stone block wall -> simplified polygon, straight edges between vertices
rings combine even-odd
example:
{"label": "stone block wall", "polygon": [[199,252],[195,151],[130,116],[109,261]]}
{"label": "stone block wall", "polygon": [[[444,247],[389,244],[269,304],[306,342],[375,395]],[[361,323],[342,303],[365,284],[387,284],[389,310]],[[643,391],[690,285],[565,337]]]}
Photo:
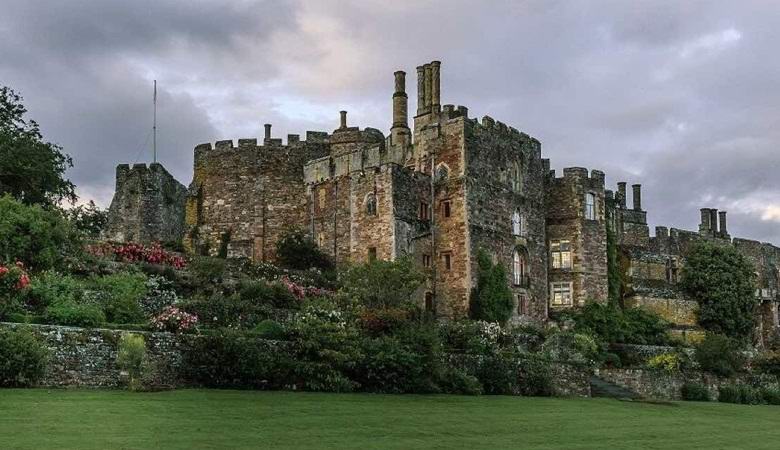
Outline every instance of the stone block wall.
{"label": "stone block wall", "polygon": [[116,184],[115,193],[108,211],[108,221],[104,234],[105,239],[123,242],[134,242],[149,243],[157,241],[180,241],[184,235],[184,225],[186,194],[186,188],[169,174],[161,164],[153,163],[148,166],[144,164],[135,164],[131,167],[126,164],[118,165],[116,171]]}

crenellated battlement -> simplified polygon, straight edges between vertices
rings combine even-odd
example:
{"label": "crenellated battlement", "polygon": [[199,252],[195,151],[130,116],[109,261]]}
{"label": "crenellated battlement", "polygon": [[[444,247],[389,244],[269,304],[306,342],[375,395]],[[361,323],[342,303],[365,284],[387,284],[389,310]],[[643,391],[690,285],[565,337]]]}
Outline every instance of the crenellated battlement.
{"label": "crenellated battlement", "polygon": [[[198,144],[194,147],[195,152],[203,152],[217,150],[234,150],[245,149],[268,148],[276,150],[290,148],[296,148],[306,144],[326,144],[330,142],[331,135],[326,132],[316,131],[306,131],[306,140],[301,140],[299,134],[288,134],[286,145],[281,138],[264,138],[262,142],[257,138],[241,138],[237,140],[237,147],[232,139],[215,141],[213,144],[210,142]],[[366,129],[370,131],[375,129]]]}
{"label": "crenellated battlement", "polygon": [[[549,176],[552,181],[572,181],[580,183],[585,182],[594,183],[603,187],[605,184],[605,174],[603,171],[594,169],[589,171],[587,168],[581,167],[569,167],[563,169],[563,175],[557,178],[555,169],[549,171]],[[546,160],[546,166],[549,167],[549,160]]]}

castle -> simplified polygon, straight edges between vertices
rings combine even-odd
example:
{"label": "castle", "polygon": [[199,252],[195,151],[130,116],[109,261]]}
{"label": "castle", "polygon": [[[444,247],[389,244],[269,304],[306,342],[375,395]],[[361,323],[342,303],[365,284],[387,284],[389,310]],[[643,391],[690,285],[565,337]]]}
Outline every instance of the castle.
{"label": "castle", "polygon": [[695,326],[695,304],[675,287],[687,247],[695,240],[706,239],[734,246],[754,262],[758,274],[762,337],[777,333],[780,278],[780,247],[728,236],[725,212],[702,208],[700,229],[696,232],[658,227],[651,238],[641,200],[641,185],[633,185],[633,208],[626,207],[626,183],[618,183],[617,191],[606,190],[604,172],[576,167],[563,169],[559,177],[542,154],[540,141],[490,117],[470,118],[466,107],[440,103],[440,61],[417,67],[417,108],[410,129],[405,71],[395,72],[390,135],[377,129],[349,126],[346,111],[341,111],[340,126],[331,133],[308,131],[304,137],[288,134],[286,143],[272,135],[270,124],[266,124],[264,138],[201,144],[194,148],[194,175],[187,190],[158,164],[118,165],[116,193],[110,207],[107,237],[116,240],[182,240],[189,252],[273,261],[276,243],[291,227],[302,229],[339,264],[411,256],[429,275],[418,296],[421,305],[443,318],[467,315],[470,292],[476,283],[477,253],[483,250],[506,269],[515,301],[515,320],[546,321],[551,311],[581,305],[590,300],[605,301],[608,294],[608,231],[612,229],[625,282],[623,301],[628,305],[653,309],[672,321],[682,333]]}

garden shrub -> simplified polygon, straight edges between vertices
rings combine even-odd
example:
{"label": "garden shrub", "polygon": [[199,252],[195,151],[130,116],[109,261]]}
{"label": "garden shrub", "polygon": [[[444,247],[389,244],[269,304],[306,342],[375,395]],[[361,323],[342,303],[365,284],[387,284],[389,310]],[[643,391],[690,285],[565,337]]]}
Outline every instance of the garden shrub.
{"label": "garden shrub", "polygon": [[123,334],[119,341],[117,359],[117,365],[128,373],[129,381],[129,389],[138,391],[141,387],[142,374],[146,361],[146,344],[143,336],[136,334]]}
{"label": "garden shrub", "polygon": [[165,277],[153,275],[148,277],[145,283],[146,293],[140,301],[140,306],[145,316],[149,317],[159,315],[166,307],[175,305],[179,301],[178,296],[174,288],[174,283]]}
{"label": "garden shrub", "polygon": [[43,343],[28,330],[24,329],[9,330],[0,328],[0,387],[20,387],[33,385],[43,377],[47,366],[49,352]]}
{"label": "garden shrub", "polygon": [[484,357],[478,369],[477,378],[482,383],[485,394],[492,394],[536,396],[549,396],[553,394],[552,379],[552,374],[549,360],[538,355],[530,354],[523,354],[511,351],[501,351]]}
{"label": "garden shrub", "polygon": [[710,394],[708,388],[702,384],[698,383],[689,383],[684,384],[681,389],[681,396],[683,400],[690,401],[710,401]]}
{"label": "garden shrub", "polygon": [[8,262],[21,261],[33,271],[37,271],[63,267],[66,257],[78,254],[81,250],[81,240],[79,233],[75,231],[59,210],[52,208],[43,208],[37,205],[29,206],[18,201],[9,196],[0,196],[0,261]]}
{"label": "garden shrub", "polygon": [[493,323],[481,321],[464,320],[440,324],[443,341],[448,350],[466,354],[481,355],[491,354],[499,349],[501,340],[503,336],[502,329],[497,323]]}
{"label": "garden shrub", "polygon": [[506,272],[502,264],[493,264],[487,253],[480,249],[477,256],[478,269],[477,276],[477,284],[471,295],[470,302],[470,312],[473,319],[504,324],[508,321],[514,308],[514,300],[508,284]]}
{"label": "garden shrub", "polygon": [[736,341],[724,335],[712,334],[707,334],[705,338],[696,346],[695,353],[695,358],[702,370],[710,372],[723,377],[729,377],[744,369],[745,360]]}
{"label": "garden shrub", "polygon": [[43,312],[46,307],[58,303],[62,303],[71,304],[80,301],[85,287],[84,282],[69,275],[65,275],[52,271],[46,271],[32,277],[31,282],[26,294],[26,304],[32,311]]}
{"label": "garden shrub", "polygon": [[264,281],[242,281],[239,286],[239,297],[248,304],[259,305],[267,305],[279,308],[296,308],[300,307],[300,303],[290,291],[287,287],[280,283],[268,283]]}
{"label": "garden shrub", "polygon": [[669,343],[667,332],[670,325],[657,314],[638,308],[623,309],[613,304],[601,304],[597,302],[590,302],[578,310],[563,313],[560,319],[571,318],[575,323],[575,330],[582,333],[592,334],[604,342],[611,343],[619,343],[643,345],[665,345]]}
{"label": "garden shrub", "polygon": [[543,344],[542,349],[543,353],[552,361],[567,363],[576,365],[591,366],[600,360],[601,350],[599,344],[590,335],[570,332],[566,331],[561,331],[551,334]]}
{"label": "garden shrub", "polygon": [[160,314],[152,318],[150,322],[153,329],[160,331],[164,331],[176,333],[184,332],[192,329],[198,324],[198,316],[193,314],[188,313],[174,306],[168,306]]}
{"label": "garden shrub", "polygon": [[44,315],[46,322],[52,324],[91,328],[103,326],[106,322],[106,317],[102,309],[99,305],[85,303],[83,304],[72,302],[60,302],[52,305],[47,308]]}
{"label": "garden shrub", "polygon": [[764,402],[771,405],[780,405],[780,389],[773,387],[765,387],[760,389],[760,392]]}
{"label": "garden shrub", "polygon": [[197,384],[212,388],[244,388],[267,389],[282,388],[291,383],[290,368],[292,362],[289,357],[287,348],[279,348],[253,336],[233,330],[222,330],[216,334],[200,337],[192,341],[192,345],[187,347],[183,355],[184,372]]}
{"label": "garden shrub", "polygon": [[377,260],[352,266],[341,275],[340,280],[342,284],[340,291],[340,295],[358,304],[370,309],[381,309],[407,307],[412,304],[412,297],[424,280],[424,275],[418,269],[414,261],[409,257],[403,257],[392,261]]}
{"label": "garden shrub", "polygon": [[683,268],[680,285],[687,295],[696,300],[699,305],[697,316],[698,322],[704,329],[714,333],[723,334],[735,339],[746,340],[751,336],[755,328],[756,310],[759,301],[755,294],[755,277],[753,265],[747,258],[731,246],[718,245],[707,242],[700,242],[692,246],[686,257],[686,263]]}
{"label": "garden shrub", "polygon": [[146,283],[147,279],[144,274],[123,272],[101,277],[92,277],[89,282],[89,287],[98,292],[108,323],[138,323],[146,320],[141,304],[147,293]]}
{"label": "garden shrub", "polygon": [[730,403],[754,405],[764,403],[764,399],[761,390],[745,384],[735,384],[731,385],[724,385],[719,388],[718,402]]}
{"label": "garden shrub", "polygon": [[335,267],[331,258],[317,247],[316,243],[307,236],[300,230],[294,229],[285,233],[277,243],[276,254],[278,264],[283,267],[300,270],[306,270],[312,268],[316,268],[322,271],[329,271]]}
{"label": "garden shrub", "polygon": [[370,335],[374,336],[391,333],[398,330],[403,327],[407,326],[412,316],[412,312],[408,309],[404,308],[385,308],[383,309],[363,309],[358,315],[358,323],[362,330]]}
{"label": "garden shrub", "polygon": [[753,367],[756,372],[780,377],[780,352],[776,351],[771,352],[767,352],[761,355],[753,361]]}
{"label": "garden shrub", "polygon": [[22,297],[29,286],[30,280],[21,263],[7,267],[0,263],[0,320],[4,320],[10,315],[19,313],[21,309]]}
{"label": "garden shrub", "polygon": [[681,359],[679,355],[675,353],[665,353],[663,354],[655,355],[649,359],[647,364],[650,368],[664,371],[668,373],[675,373],[680,371],[681,367]]}
{"label": "garden shrub", "polygon": [[277,321],[266,319],[257,324],[252,330],[252,333],[258,337],[263,339],[276,340],[284,340],[286,337],[286,330],[284,326]]}
{"label": "garden shrub", "polygon": [[195,281],[201,285],[216,284],[221,283],[226,270],[226,263],[224,259],[205,256],[195,257],[189,264],[188,268]]}
{"label": "garden shrub", "polygon": [[[203,325],[211,327],[253,328],[263,320],[274,317],[274,304],[284,304],[291,301],[290,293],[276,283],[273,288],[264,288],[264,296],[256,297],[252,296],[242,297],[241,293],[227,296],[218,294],[207,297],[201,296],[179,303],[181,309],[197,316]],[[295,305],[299,305],[299,301],[293,299]]]}

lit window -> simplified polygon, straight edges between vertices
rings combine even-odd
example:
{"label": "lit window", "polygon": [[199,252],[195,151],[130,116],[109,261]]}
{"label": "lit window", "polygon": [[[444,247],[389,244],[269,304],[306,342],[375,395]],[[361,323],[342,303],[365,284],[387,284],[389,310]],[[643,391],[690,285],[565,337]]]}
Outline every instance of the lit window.
{"label": "lit window", "polygon": [[569,282],[564,282],[560,283],[551,283],[551,287],[550,291],[552,305],[559,306],[568,306],[572,305],[572,284]]}
{"label": "lit window", "polygon": [[516,209],[511,218],[512,232],[514,236],[520,236],[522,233],[522,221],[520,213]]}
{"label": "lit window", "polygon": [[586,220],[596,220],[595,201],[595,195],[592,193],[587,193],[585,196],[585,216]]}
{"label": "lit window", "polygon": [[443,200],[441,204],[441,210],[443,217],[447,218],[451,216],[451,204],[450,200]]}
{"label": "lit window", "polygon": [[372,247],[368,248],[368,260],[371,261],[375,261],[377,258],[377,251],[376,247]]}
{"label": "lit window", "polygon": [[317,236],[317,243],[318,247],[323,248],[325,243],[325,233],[323,232],[319,232]]}
{"label": "lit window", "polygon": [[551,263],[553,269],[567,269],[571,268],[571,248],[570,241],[566,240],[556,240],[550,242]]}
{"label": "lit window", "polygon": [[376,215],[377,211],[377,206],[376,197],[373,193],[366,195],[365,202],[365,210],[368,215]]}
{"label": "lit window", "polygon": [[429,220],[430,216],[429,215],[429,207],[427,203],[425,202],[420,202],[418,214],[419,214],[419,219],[423,221],[425,221]]}
{"label": "lit window", "polygon": [[512,268],[513,280],[513,284],[517,286],[523,286],[526,279],[527,262],[524,255],[516,249],[513,253],[513,264]]}

